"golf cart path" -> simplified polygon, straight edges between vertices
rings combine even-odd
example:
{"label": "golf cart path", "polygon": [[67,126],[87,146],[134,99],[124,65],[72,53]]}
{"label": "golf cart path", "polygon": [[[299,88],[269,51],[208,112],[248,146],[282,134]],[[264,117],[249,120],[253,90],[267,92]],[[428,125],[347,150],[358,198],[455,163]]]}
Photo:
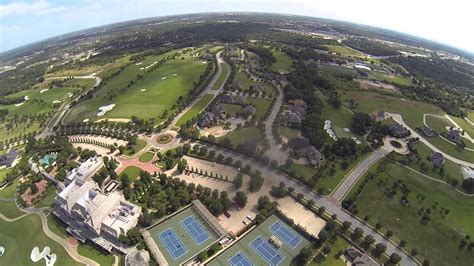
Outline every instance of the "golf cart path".
{"label": "golf cart path", "polygon": [[417,138],[432,150],[441,153],[447,159],[457,164],[469,167],[474,168],[474,163],[467,162],[456,158],[442,151],[428,141],[422,136],[417,132],[408,126],[404,121],[401,115],[398,114],[388,113],[388,116],[392,117],[393,120],[402,126],[406,128],[411,131],[411,136]]}

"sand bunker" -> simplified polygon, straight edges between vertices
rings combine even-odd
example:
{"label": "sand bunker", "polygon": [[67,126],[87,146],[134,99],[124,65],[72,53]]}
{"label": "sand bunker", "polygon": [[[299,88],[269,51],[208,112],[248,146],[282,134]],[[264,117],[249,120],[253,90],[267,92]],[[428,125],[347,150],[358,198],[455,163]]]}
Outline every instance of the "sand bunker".
{"label": "sand bunker", "polygon": [[24,102],[20,102],[22,103],[15,104],[14,106],[20,106],[24,104]]}
{"label": "sand bunker", "polygon": [[334,131],[332,127],[332,122],[330,120],[326,120],[325,123],[324,128],[330,137],[335,141],[337,141],[337,136],[336,136]]}
{"label": "sand bunker", "polygon": [[26,101],[29,100],[29,96],[24,96],[24,100]]}
{"label": "sand bunker", "polygon": [[33,262],[37,262],[41,260],[41,259],[45,259],[46,263],[46,266],[51,266],[55,264],[57,258],[56,254],[50,254],[50,250],[51,251],[49,246],[46,246],[40,254],[39,249],[38,247],[34,247],[31,253],[30,258]]}
{"label": "sand bunker", "polygon": [[99,107],[99,112],[97,114],[98,117],[104,116],[107,112],[112,110],[115,106],[115,104],[112,104],[108,105]]}
{"label": "sand bunker", "polygon": [[141,67],[140,70],[144,70],[144,67]]}
{"label": "sand bunker", "polygon": [[143,62],[138,62],[140,63],[138,63],[134,64],[138,66],[143,64],[141,63]]}
{"label": "sand bunker", "polygon": [[85,122],[83,123],[88,122],[91,120],[89,119],[85,119],[81,122]]}
{"label": "sand bunker", "polygon": [[146,70],[152,67],[158,63],[158,61],[156,61],[154,62],[148,66],[144,68],[146,69],[144,70]]}
{"label": "sand bunker", "polygon": [[43,89],[40,91],[40,95],[41,94],[49,90],[50,89]]}
{"label": "sand bunker", "polygon": [[168,77],[163,77],[160,79],[164,80]]}
{"label": "sand bunker", "polygon": [[174,72],[173,76],[177,76],[179,74],[175,73]]}
{"label": "sand bunker", "polygon": [[207,64],[207,62],[205,61],[203,62],[201,63],[203,64]]}
{"label": "sand bunker", "polygon": [[68,97],[70,98],[74,96],[73,95],[72,93],[68,93]]}
{"label": "sand bunker", "polygon": [[5,251],[5,248],[2,246],[0,246],[0,257],[4,255]]}
{"label": "sand bunker", "polygon": [[61,101],[60,100],[56,100],[52,102],[54,103],[52,104],[61,103]]}
{"label": "sand bunker", "polygon": [[144,92],[146,91],[146,89],[142,89],[139,91]]}

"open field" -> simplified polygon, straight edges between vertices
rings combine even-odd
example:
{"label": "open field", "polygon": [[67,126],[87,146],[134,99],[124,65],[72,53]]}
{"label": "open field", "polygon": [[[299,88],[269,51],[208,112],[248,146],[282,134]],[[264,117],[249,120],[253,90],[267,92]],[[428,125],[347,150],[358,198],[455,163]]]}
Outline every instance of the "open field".
{"label": "open field", "polygon": [[11,219],[18,217],[24,214],[26,214],[17,208],[14,202],[6,202],[2,201],[1,203],[0,201],[0,213]]}
{"label": "open field", "polygon": [[412,81],[411,79],[406,77],[393,75],[391,74],[373,71],[371,72],[370,73],[370,77],[378,80],[381,81],[389,83],[393,83],[397,85],[405,86],[409,86],[413,85]]}
{"label": "open field", "polygon": [[212,89],[217,90],[221,88],[224,84],[225,79],[227,75],[230,70],[227,64],[225,63],[220,63],[221,68],[222,70],[220,75],[214,84],[213,83]]}
{"label": "open field", "polygon": [[427,115],[426,117],[426,121],[427,125],[438,133],[441,133],[447,131],[446,128],[447,127],[453,126],[454,125],[450,123],[450,121],[443,117],[442,117]]}
{"label": "open field", "polygon": [[[459,244],[464,235],[474,235],[474,226],[472,219],[472,210],[474,206],[474,198],[464,196],[454,190],[449,186],[432,181],[414,172],[388,161],[384,161],[375,164],[369,171],[375,173],[375,180],[369,180],[356,201],[359,212],[358,217],[369,216],[369,223],[373,225],[380,221],[383,233],[391,229],[395,235],[391,238],[397,243],[402,239],[408,242],[406,250],[417,249],[420,254],[416,257],[421,260],[428,258],[433,265],[468,265],[472,263],[472,252],[465,249],[460,249]],[[410,192],[405,195],[408,201],[406,205],[401,204],[401,199],[404,195],[401,188],[405,186]],[[364,179],[363,176],[351,190],[350,195],[354,194]],[[430,218],[426,224],[422,224],[421,208],[425,208],[424,215]],[[395,195],[390,196],[389,191],[395,191]],[[382,164],[381,169],[378,173],[376,168]]]}
{"label": "open field", "polygon": [[365,55],[361,53],[360,52],[342,45],[322,45],[327,48],[328,48],[329,51],[337,53],[342,55],[346,55],[358,57],[365,58]]}
{"label": "open field", "polygon": [[264,139],[264,135],[262,131],[258,128],[254,127],[247,127],[245,128],[237,129],[231,132],[224,136],[224,138],[229,138],[233,146],[236,147],[240,144],[250,140],[262,140]]}
{"label": "open field", "polygon": [[[293,228],[275,215],[272,215],[246,235],[235,243],[229,248],[207,264],[211,266],[218,265],[229,265],[229,260],[237,260],[237,257],[234,258],[239,252],[249,260],[254,265],[267,265],[270,263],[258,252],[261,251],[268,250],[272,245],[267,241],[271,236],[276,234],[269,229],[277,222],[284,225],[286,228],[290,228],[292,237],[299,240],[296,245],[292,247],[282,238],[282,246],[277,250],[273,248],[273,250],[276,250],[279,254],[280,259],[273,255],[273,265],[289,265],[293,258],[297,256],[301,249],[309,245],[309,240],[300,234]],[[264,241],[261,245],[257,245],[258,240],[255,240],[260,237]],[[251,246],[253,242],[255,246]],[[251,264],[243,264],[247,266]]]}
{"label": "open field", "polygon": [[136,151],[135,152],[131,149],[127,149],[124,151],[124,155],[130,156],[135,154],[135,153],[140,151],[141,150],[146,147],[147,143],[147,141],[142,139],[137,139]]}
{"label": "open field", "polygon": [[124,175],[125,174],[127,175],[131,183],[133,183],[137,178],[142,170],[141,168],[134,166],[130,166],[126,168],[121,172],[120,177]]}
{"label": "open field", "polygon": [[276,62],[271,65],[271,70],[276,72],[283,73],[289,73],[292,69],[293,63],[291,58],[285,53],[274,49],[272,52],[273,56],[276,58]]}
{"label": "open field", "polygon": [[148,162],[152,160],[154,156],[154,153],[152,152],[146,152],[140,156],[139,159],[140,162],[144,163]]}
{"label": "open field", "polygon": [[194,105],[176,122],[176,126],[180,126],[184,124],[189,120],[190,120],[195,117],[211,102],[215,95],[211,94],[206,94]]}
{"label": "open field", "polygon": [[[218,240],[218,235],[201,217],[199,213],[191,206],[177,214],[149,229],[151,236],[165,258],[170,265],[177,265],[186,261],[203,250],[214,242]],[[190,217],[193,217],[195,223],[190,225],[195,229],[199,224],[204,233],[197,235],[192,235],[184,225],[184,220]],[[166,248],[172,248],[172,244],[177,242],[167,243],[172,239],[169,237],[175,237],[180,241],[182,246],[173,250],[169,250]],[[192,236],[197,238],[193,240]]]}
{"label": "open field", "polygon": [[427,113],[430,114],[444,115],[445,113],[439,107],[426,103],[413,101],[403,98],[384,95],[374,92],[355,90],[351,90],[349,91],[342,91],[341,95],[344,105],[350,106],[349,101],[351,98],[359,105],[353,110],[367,113],[371,113],[379,110],[383,110],[388,112],[401,114],[404,120],[410,127],[414,128],[423,126],[423,114]]}
{"label": "open field", "polygon": [[246,101],[247,104],[250,104],[256,107],[256,110],[254,115],[255,119],[259,120],[260,119],[266,114],[270,107],[272,102],[271,100],[267,99],[258,98],[248,97]]}
{"label": "open field", "polygon": [[108,265],[114,265],[114,260],[115,262],[114,256],[106,252],[101,251],[98,247],[95,247],[93,243],[87,242],[85,244],[81,244],[79,245],[77,250],[80,255],[87,257],[95,261],[101,265],[107,266]]}
{"label": "open field", "polygon": [[472,151],[460,148],[458,146],[447,140],[442,138],[441,136],[431,138],[427,138],[428,141],[442,151],[456,158],[469,162],[474,162],[474,151]]}
{"label": "open field", "polygon": [[70,258],[66,251],[62,246],[50,239],[43,233],[40,218],[36,215],[30,215],[14,222],[5,222],[0,219],[0,244],[6,248],[6,252],[0,259],[0,265],[32,265],[33,263],[30,258],[31,251],[35,247],[39,247],[40,250],[47,246],[51,247],[51,252],[57,255],[56,265],[82,265]]}
{"label": "open field", "polygon": [[307,180],[313,177],[317,170],[315,169],[317,168],[308,165],[302,164],[298,164],[293,162],[288,169],[291,172],[295,174],[291,176],[300,176]]}
{"label": "open field", "polygon": [[[148,66],[174,53],[171,52],[158,56],[150,56],[144,59],[140,65],[133,65],[129,66],[118,75],[111,78],[103,88],[97,92],[93,99],[82,103],[69,112],[65,119],[65,122],[79,122],[85,119],[95,120],[99,118],[96,116],[99,107],[111,104],[117,105],[100,118],[131,118],[133,116],[144,119],[160,117],[165,110],[170,110],[177,101],[180,96],[186,96],[193,86],[193,82],[197,81],[205,69],[207,64],[203,64],[201,60],[193,59],[171,60],[158,67],[151,72],[145,73],[141,68]],[[144,75],[143,78],[128,88],[127,87],[130,81],[135,80],[137,75]]]}

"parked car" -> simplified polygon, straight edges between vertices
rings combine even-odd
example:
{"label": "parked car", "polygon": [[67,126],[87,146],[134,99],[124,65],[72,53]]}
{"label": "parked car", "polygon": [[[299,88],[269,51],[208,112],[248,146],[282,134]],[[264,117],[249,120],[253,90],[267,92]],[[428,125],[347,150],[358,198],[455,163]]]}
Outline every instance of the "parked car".
{"label": "parked car", "polygon": [[244,220],[242,221],[244,225],[248,225],[250,223],[248,221]]}
{"label": "parked car", "polygon": [[224,211],[224,215],[228,218],[232,216],[231,215],[228,211]]}
{"label": "parked car", "polygon": [[246,219],[250,219],[248,220],[253,221],[254,218],[250,215],[245,216],[248,218]]}

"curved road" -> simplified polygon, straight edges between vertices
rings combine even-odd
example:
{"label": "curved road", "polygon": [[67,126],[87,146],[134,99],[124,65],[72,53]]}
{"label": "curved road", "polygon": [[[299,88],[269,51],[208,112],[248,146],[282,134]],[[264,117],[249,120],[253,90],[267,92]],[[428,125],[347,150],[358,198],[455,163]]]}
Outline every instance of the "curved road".
{"label": "curved road", "polygon": [[269,116],[265,122],[265,135],[269,142],[270,146],[269,150],[266,153],[270,160],[278,161],[278,165],[284,164],[288,158],[287,154],[281,150],[280,145],[276,141],[275,137],[273,135],[273,125],[283,102],[283,96],[284,98],[283,92],[280,86],[277,86],[278,94],[275,104],[272,111]]}

